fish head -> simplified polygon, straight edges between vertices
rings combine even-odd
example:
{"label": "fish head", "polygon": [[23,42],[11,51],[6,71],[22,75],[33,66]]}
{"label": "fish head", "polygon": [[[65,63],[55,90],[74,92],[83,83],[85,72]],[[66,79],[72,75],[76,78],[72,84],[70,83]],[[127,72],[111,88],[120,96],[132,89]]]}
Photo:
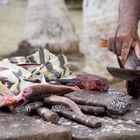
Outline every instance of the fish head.
{"label": "fish head", "polygon": [[25,105],[29,102],[28,99],[31,95],[33,91],[32,90],[30,87],[28,87],[24,89],[18,94],[20,95],[16,96],[16,102],[17,106]]}

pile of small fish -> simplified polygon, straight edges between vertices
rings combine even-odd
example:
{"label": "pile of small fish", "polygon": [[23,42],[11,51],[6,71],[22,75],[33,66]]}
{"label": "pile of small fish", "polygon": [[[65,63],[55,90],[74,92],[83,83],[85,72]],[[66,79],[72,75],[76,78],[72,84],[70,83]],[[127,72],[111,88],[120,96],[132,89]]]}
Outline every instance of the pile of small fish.
{"label": "pile of small fish", "polygon": [[[97,103],[90,104],[90,101],[84,100],[80,101],[78,98],[79,95],[74,97],[70,96],[76,93],[87,93],[91,92],[91,96],[95,96],[93,91],[98,91],[98,97],[95,98],[100,98],[101,94],[106,94],[109,87],[108,83],[106,79],[99,76],[88,74],[73,74],[69,69],[69,65],[67,59],[65,55],[59,55],[57,56],[44,49],[40,49],[39,51],[29,56],[25,57],[19,56],[21,57],[16,57],[5,59],[0,62],[0,108],[7,106],[11,109],[21,106],[25,106],[26,112],[31,113],[37,113],[45,119],[53,123],[57,123],[59,120],[59,115],[81,123],[90,127],[95,128],[101,127],[102,124],[95,119],[91,118],[83,113],[88,113],[96,115],[101,115],[109,113],[114,114],[121,115],[127,112],[129,105],[126,101],[114,99],[107,105],[104,104],[100,105]],[[83,96],[82,94],[79,96]]]}

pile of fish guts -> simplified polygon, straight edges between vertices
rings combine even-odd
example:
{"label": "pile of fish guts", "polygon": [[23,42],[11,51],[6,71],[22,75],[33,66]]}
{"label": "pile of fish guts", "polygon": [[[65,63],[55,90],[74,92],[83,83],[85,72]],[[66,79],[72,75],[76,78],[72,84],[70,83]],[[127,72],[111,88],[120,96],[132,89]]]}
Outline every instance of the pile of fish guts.
{"label": "pile of fish guts", "polygon": [[70,70],[70,66],[65,55],[61,54],[59,55],[55,55],[45,49],[41,49],[35,53],[25,57],[21,56],[3,59],[0,63],[0,110],[8,109],[11,112],[17,108],[23,107],[26,114],[32,114],[41,116],[45,120],[52,123],[57,124],[60,117],[63,117],[82,124],[92,128],[98,128],[102,126],[102,123],[97,120],[90,117],[91,115],[98,116],[107,116],[111,117],[122,116],[126,114],[130,109],[133,103],[130,100],[132,99],[126,93],[126,91],[114,91],[110,89],[108,83],[106,79],[99,76],[85,73],[79,74],[73,74]]}

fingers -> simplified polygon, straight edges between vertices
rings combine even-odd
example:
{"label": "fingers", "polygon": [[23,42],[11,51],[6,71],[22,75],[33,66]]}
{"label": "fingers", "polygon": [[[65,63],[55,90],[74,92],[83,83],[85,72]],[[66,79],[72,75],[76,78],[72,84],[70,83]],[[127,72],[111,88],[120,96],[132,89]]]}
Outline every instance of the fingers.
{"label": "fingers", "polygon": [[[106,48],[115,54],[119,57],[120,57],[121,61],[124,67],[125,66],[127,65],[126,62],[128,58],[128,55],[131,53],[129,52],[133,50],[136,57],[137,57],[137,61],[140,60],[140,41],[133,38],[134,37],[128,36],[117,36],[119,37],[114,38],[116,37],[111,37],[107,40],[103,39],[101,41],[101,47]],[[130,59],[129,61],[131,61]]]}
{"label": "fingers", "polygon": [[136,55],[139,60],[140,58],[140,42],[138,40],[134,45],[134,50]]}
{"label": "fingers", "polygon": [[100,39],[100,47],[103,48],[109,48],[107,49],[119,56],[121,55],[121,48],[123,40],[124,39],[120,37],[114,38],[116,37],[111,37],[108,39]]}
{"label": "fingers", "polygon": [[122,43],[121,56],[121,60],[123,64],[124,66],[125,64],[127,59],[130,51],[130,49],[132,46],[134,41],[131,39],[130,40],[126,40]]}

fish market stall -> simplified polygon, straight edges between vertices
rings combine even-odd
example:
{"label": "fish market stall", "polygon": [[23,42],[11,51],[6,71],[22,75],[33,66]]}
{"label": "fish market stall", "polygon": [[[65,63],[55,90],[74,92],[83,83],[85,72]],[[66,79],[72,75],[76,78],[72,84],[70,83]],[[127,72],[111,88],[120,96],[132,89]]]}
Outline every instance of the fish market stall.
{"label": "fish market stall", "polygon": [[100,139],[105,140],[118,140],[121,138],[129,140],[133,139],[140,140],[140,109],[139,98],[133,98],[127,94],[127,90],[112,89],[105,78],[95,75],[84,73],[75,74],[70,71],[70,66],[65,55],[55,55],[45,49],[41,49],[37,52],[25,57],[22,56],[9,58],[5,59],[0,62],[0,77],[1,81],[0,86],[0,133],[0,140],[6,140],[10,139],[15,140],[22,139],[45,140],[43,139],[56,140],[81,140],[85,139],[98,140]]}

